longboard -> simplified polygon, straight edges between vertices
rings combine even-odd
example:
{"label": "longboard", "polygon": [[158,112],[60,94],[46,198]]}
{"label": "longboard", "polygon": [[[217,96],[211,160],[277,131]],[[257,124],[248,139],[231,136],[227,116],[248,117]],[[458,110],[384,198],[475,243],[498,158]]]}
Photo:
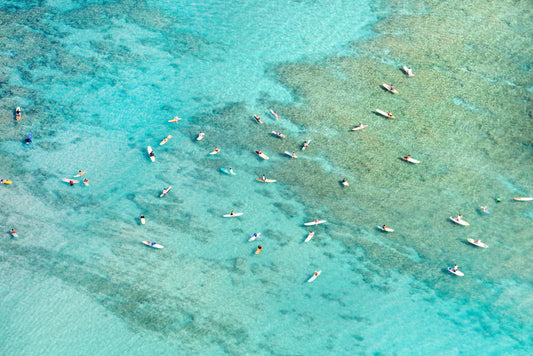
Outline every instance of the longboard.
{"label": "longboard", "polygon": [[320,220],[316,221],[308,222],[304,223],[305,226],[309,226],[321,224],[326,222],[326,220]]}
{"label": "longboard", "polygon": [[79,183],[79,181],[67,178],[62,178],[64,179],[60,179],[64,182],[69,183],[72,181],[72,183]]}
{"label": "longboard", "polygon": [[293,153],[291,153],[287,151],[283,152],[290,157],[293,158],[297,158],[297,156],[292,154]]}
{"label": "longboard", "polygon": [[161,245],[154,242],[146,241],[142,241],[142,243],[148,246],[153,248],[160,249],[164,248],[165,247]]}
{"label": "longboard", "polygon": [[261,234],[260,231],[259,233],[255,233],[247,240],[249,241],[253,241],[259,238],[260,238]]}
{"label": "longboard", "polygon": [[205,133],[201,132],[196,139],[198,141],[202,140],[205,136]]}
{"label": "longboard", "polygon": [[274,110],[270,109],[270,113],[278,120],[280,119],[278,115]]}
{"label": "longboard", "polygon": [[362,125],[364,124],[357,126],[352,129],[352,131],[362,130],[367,127],[369,126],[367,125]]}
{"label": "longboard", "polygon": [[395,118],[394,114],[389,117],[388,113],[379,109],[376,109],[375,112],[387,118]]}
{"label": "longboard", "polygon": [[401,159],[410,163],[417,164],[421,162],[417,160],[410,157],[405,156],[401,156]]}
{"label": "longboard", "polygon": [[287,136],[285,135],[275,131],[272,131],[272,134],[280,138],[284,138]]}
{"label": "longboard", "polygon": [[455,217],[450,216],[449,218],[454,222],[461,225],[466,226],[470,225],[469,223],[461,219],[459,219]]}
{"label": "longboard", "polygon": [[169,139],[172,138],[172,135],[168,135],[166,138],[161,141],[159,145],[163,145],[168,142]]}
{"label": "longboard", "polygon": [[383,231],[388,232],[394,232],[394,229],[387,227],[383,228],[383,226],[378,226],[377,228]]}
{"label": "longboard", "polygon": [[273,179],[267,179],[263,180],[262,178],[259,178],[255,180],[260,181],[266,183],[272,183],[277,181]]}
{"label": "longboard", "polygon": [[515,198],[514,199],[514,200],[519,201],[529,201],[533,200],[533,197],[517,197]]}
{"label": "longboard", "polygon": [[243,215],[243,213],[234,213],[233,215],[229,214],[226,214],[222,216],[225,217],[229,217],[229,218],[233,217],[237,217]]}
{"label": "longboard", "polygon": [[312,274],[314,275],[310,278],[309,278],[307,282],[309,283],[315,281],[320,275],[322,271],[321,270],[316,272],[315,273],[317,274]]}
{"label": "longboard", "polygon": [[9,180],[4,179],[0,179],[0,183],[7,184],[12,184],[13,182]]}
{"label": "longboard", "polygon": [[406,75],[408,75],[408,77],[414,77],[414,73],[413,75],[412,70],[410,70],[407,66],[403,66],[403,70]]}
{"label": "longboard", "polygon": [[393,91],[389,90],[392,88],[390,86],[384,83],[381,85],[390,92],[394,94],[399,94],[399,92],[395,89],[391,90]]}
{"label": "longboard", "polygon": [[484,248],[488,248],[488,245],[484,244],[486,243],[480,242],[482,241],[477,242],[473,239],[471,238],[466,239],[472,244],[477,246],[480,247]]}
{"label": "longboard", "polygon": [[464,273],[458,270],[455,271],[454,272],[452,267],[448,267],[448,270],[452,273],[458,276],[464,276]]}
{"label": "longboard", "polygon": [[253,151],[260,157],[263,159],[267,160],[270,158],[267,155],[262,152],[261,152],[257,150]]}

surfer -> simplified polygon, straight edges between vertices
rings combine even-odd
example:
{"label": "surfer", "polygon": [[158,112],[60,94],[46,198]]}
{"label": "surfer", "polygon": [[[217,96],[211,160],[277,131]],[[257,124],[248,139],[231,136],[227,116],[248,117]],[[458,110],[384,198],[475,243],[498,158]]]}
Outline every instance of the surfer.
{"label": "surfer", "polygon": [[86,186],[89,185],[89,180],[85,178],[84,178],[83,182]]}
{"label": "surfer", "polygon": [[458,265],[456,265],[452,268],[452,272],[457,272],[458,268]]}
{"label": "surfer", "polygon": [[74,183],[73,180],[69,180],[69,183],[72,187]]}
{"label": "surfer", "polygon": [[12,235],[16,234],[16,232],[12,227],[11,232]]}
{"label": "surfer", "polygon": [[291,158],[295,158],[296,156],[295,152],[292,152]]}
{"label": "surfer", "polygon": [[388,112],[387,114],[388,118],[392,118],[392,116],[393,116],[391,112]]}
{"label": "surfer", "polygon": [[303,148],[307,148],[309,145],[307,141],[305,143],[304,141]]}
{"label": "surfer", "polygon": [[230,214],[230,216],[234,217],[235,215],[234,211],[232,210]]}
{"label": "surfer", "polygon": [[263,182],[264,181],[266,181],[266,177],[264,174],[262,177]]}
{"label": "surfer", "polygon": [[218,147],[215,147],[214,152],[216,154],[218,154],[220,150]]}
{"label": "surfer", "polygon": [[149,154],[150,157],[154,157],[155,159],[155,155],[153,151],[152,150]]}
{"label": "surfer", "polygon": [[232,168],[229,168],[229,174],[233,174],[233,172]]}
{"label": "surfer", "polygon": [[392,84],[391,83],[389,91],[392,92],[394,91],[394,88]]}

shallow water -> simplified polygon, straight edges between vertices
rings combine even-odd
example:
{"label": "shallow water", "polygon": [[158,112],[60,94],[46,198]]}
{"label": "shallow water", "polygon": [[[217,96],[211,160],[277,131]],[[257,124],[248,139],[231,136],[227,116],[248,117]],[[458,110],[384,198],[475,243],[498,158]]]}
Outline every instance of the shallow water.
{"label": "shallow water", "polygon": [[[521,15],[528,3],[480,2],[445,4],[430,1],[373,3],[343,1],[244,3],[237,10],[223,2],[139,2],[87,3],[51,1],[43,5],[6,2],[0,13],[7,36],[2,38],[0,111],[5,119],[0,131],[0,175],[15,182],[0,188],[1,224],[7,233],[0,241],[1,264],[2,353],[159,354],[191,353],[272,354],[470,354],[489,353],[526,354],[532,346],[532,204],[512,200],[515,196],[532,196],[531,27]],[[59,179],[73,175],[82,168],[91,184],[69,186]],[[317,217],[326,219],[309,243],[303,241],[311,229],[302,224]],[[479,236],[490,248],[480,250],[465,241]],[[401,94],[395,96],[380,89],[381,83],[393,83]],[[455,225],[447,217],[462,214],[470,227]],[[143,240],[157,241],[166,248],[156,251],[139,243]],[[454,277],[445,268],[457,263],[466,276]],[[373,113],[377,109],[393,112],[397,118],[390,121]],[[415,166],[398,159],[407,153],[422,162]],[[416,76],[408,79],[399,68],[411,65]],[[146,146],[153,146],[157,162],[151,163],[146,154]],[[305,282],[318,269],[323,273],[312,285]],[[22,106],[22,121],[14,121],[14,107]],[[387,235],[376,228],[384,223],[396,231]],[[264,174],[278,182],[267,184],[255,181]],[[239,218],[222,218],[232,210],[245,213]],[[253,150],[262,149],[271,159],[262,161]],[[35,139],[28,147],[22,141],[30,131]],[[256,243],[246,241],[256,231],[263,235]],[[275,129],[288,135],[284,140],[269,134]],[[363,132],[350,129],[361,122],[369,125]],[[15,226],[20,238],[10,238],[7,231]],[[219,172],[222,167],[234,169],[234,177]],[[252,115],[259,114],[265,123],[258,126]],[[304,152],[300,147],[307,138],[313,141]],[[339,184],[344,176],[351,182],[348,189]],[[158,198],[163,188],[173,187],[167,196]],[[279,122],[268,112],[271,107],[281,116]],[[158,143],[170,133],[173,137],[162,147]],[[296,152],[298,159],[287,158],[283,151]],[[177,114],[183,119],[178,123],[166,122]],[[140,225],[139,214],[146,215],[147,225]],[[207,133],[204,140],[195,141],[200,131]],[[491,215],[482,214],[481,205],[487,205]],[[264,245],[261,255],[253,254],[259,244]],[[209,156],[216,145],[222,152]]]}

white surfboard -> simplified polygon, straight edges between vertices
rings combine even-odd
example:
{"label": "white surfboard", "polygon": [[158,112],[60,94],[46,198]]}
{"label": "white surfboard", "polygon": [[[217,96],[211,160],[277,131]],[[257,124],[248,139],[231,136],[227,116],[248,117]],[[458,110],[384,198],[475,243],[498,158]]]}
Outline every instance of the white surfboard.
{"label": "white surfboard", "polygon": [[405,156],[401,156],[401,159],[410,163],[417,164],[421,162],[417,160],[410,157]]}
{"label": "white surfboard", "polygon": [[316,271],[311,278],[309,278],[307,282],[309,283],[315,281],[320,275],[322,271],[320,270],[321,271]]}
{"label": "white surfboard", "polygon": [[532,201],[533,199],[533,197],[517,197],[515,198],[514,199],[514,200],[519,201]]}
{"label": "white surfboard", "polygon": [[477,246],[480,247],[484,248],[488,248],[488,245],[487,245],[479,240],[479,241],[475,242],[477,241],[471,238],[466,239],[472,244]]}
{"label": "white surfboard", "polygon": [[205,136],[205,133],[202,132],[201,131],[196,139],[198,141],[202,140]]}
{"label": "white surfboard", "polygon": [[[389,118],[388,113],[379,109],[376,109],[375,112],[387,118]],[[390,118],[395,118],[395,116],[393,115],[391,115]]]}
{"label": "white surfboard", "polygon": [[272,131],[272,134],[280,138],[285,138],[286,136],[286,135],[279,133],[281,132]]}
{"label": "white surfboard", "polygon": [[382,226],[377,226],[377,228],[383,231],[388,232],[394,232],[394,229],[390,228],[385,226],[385,228]]}
{"label": "white surfboard", "polygon": [[79,183],[79,181],[72,179],[66,178],[61,179],[63,182],[70,183],[70,182],[75,183]]}
{"label": "white surfboard", "polygon": [[414,77],[414,75],[411,69],[406,66],[403,66],[403,70],[406,75],[408,75],[408,77]]}
{"label": "white surfboard", "polygon": [[170,138],[171,140],[172,136],[173,135],[168,135],[166,138],[161,141],[159,145],[163,145],[167,143]]}
{"label": "white surfboard", "polygon": [[454,271],[452,267],[448,267],[448,270],[452,273],[458,276],[464,276],[464,273],[458,270]]}
{"label": "white surfboard", "polygon": [[314,236],[315,232],[313,231],[314,232],[310,232],[304,242],[309,242]]}
{"label": "white surfboard", "polygon": [[148,246],[153,248],[160,249],[164,248],[165,247],[161,245],[154,242],[146,241],[142,241],[142,243]]}
{"label": "white surfboard", "polygon": [[454,222],[461,225],[466,226],[470,225],[469,223],[461,219],[462,218],[454,217],[450,216],[449,218]]}
{"label": "white surfboard", "polygon": [[155,162],[155,155],[151,147],[152,146],[147,146],[147,151],[150,158],[152,162]]}
{"label": "white surfboard", "polygon": [[259,238],[260,238],[261,234],[260,231],[259,233],[255,233],[247,240],[249,241],[253,241]]}
{"label": "white surfboard", "polygon": [[287,151],[283,152],[290,157],[293,158],[297,158],[297,157],[295,154],[293,157],[293,154]]}
{"label": "white surfboard", "polygon": [[237,217],[243,215],[243,213],[234,213],[233,215],[229,214],[226,214],[222,216],[225,217],[229,217],[229,218],[233,217]]}
{"label": "white surfboard", "polygon": [[355,127],[351,130],[353,131],[362,130],[367,127],[369,126],[367,125],[360,125]]}
{"label": "white surfboard", "polygon": [[280,119],[279,116],[274,110],[270,109],[270,113],[278,120]]}
{"label": "white surfboard", "polygon": [[316,221],[308,222],[304,223],[305,226],[309,226],[321,224],[327,222],[326,220],[320,220]]}

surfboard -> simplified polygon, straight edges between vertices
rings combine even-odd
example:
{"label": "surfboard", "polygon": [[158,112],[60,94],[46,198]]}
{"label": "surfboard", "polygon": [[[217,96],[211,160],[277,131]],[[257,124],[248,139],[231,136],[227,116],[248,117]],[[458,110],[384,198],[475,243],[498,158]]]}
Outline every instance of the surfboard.
{"label": "surfboard", "polygon": [[9,180],[4,179],[0,179],[0,183],[7,184],[12,184],[13,182]]}
{"label": "surfboard", "polygon": [[287,151],[283,152],[290,157],[293,158],[297,158],[297,157],[295,154],[293,157],[293,154]]}
{"label": "surfboard", "polygon": [[208,154],[212,155],[217,154],[219,153],[219,149],[218,152],[216,149],[214,150]]}
{"label": "surfboard", "polygon": [[308,140],[307,140],[304,144],[302,148],[302,150],[305,150],[309,145],[311,141],[311,139],[310,139]]}
{"label": "surfboard", "polygon": [[280,119],[278,115],[274,110],[270,109],[270,113],[278,120]]}
{"label": "surfboard", "polygon": [[280,138],[284,138],[287,136],[285,135],[275,131],[272,131],[271,133],[276,136]]}
{"label": "surfboard", "polygon": [[168,135],[166,138],[161,141],[159,145],[163,145],[167,143],[170,138],[171,140],[172,136],[173,135]]}
{"label": "surfboard", "polygon": [[205,136],[205,133],[202,132],[201,131],[196,139],[198,141],[202,140]]}
{"label": "surfboard", "polygon": [[267,179],[263,180],[262,178],[259,178],[255,180],[260,181],[266,183],[272,183],[277,181],[273,179]]}
{"label": "surfboard", "polygon": [[410,157],[405,156],[401,156],[401,159],[410,163],[417,164],[421,162],[417,160]]}
{"label": "surfboard", "polygon": [[236,173],[234,172],[230,172],[230,170],[225,168],[220,168],[220,171],[226,174],[231,175],[236,175]]}
{"label": "surfboard", "polygon": [[319,221],[315,221],[304,223],[305,226],[309,226],[321,224],[326,222],[326,220],[317,220]]}
{"label": "surfboard", "polygon": [[362,130],[367,127],[369,126],[367,125],[360,125],[355,127],[351,130],[353,131]]}
{"label": "surfboard", "polygon": [[241,216],[244,214],[242,213],[234,213],[233,215],[229,214],[226,214],[222,216],[225,217],[230,217],[228,218]]}
{"label": "surfboard", "polygon": [[64,182],[69,183],[72,181],[72,183],[79,183],[79,181],[67,178],[62,178],[64,179],[60,179]]}
{"label": "surfboard", "polygon": [[[379,109],[376,109],[375,112],[387,118],[389,118],[388,114],[388,113]],[[395,117],[393,114],[390,118],[395,118]]]}
{"label": "surfboard", "polygon": [[263,159],[267,160],[270,158],[267,155],[262,152],[261,152],[257,150],[253,151],[260,157]]}
{"label": "surfboard", "polygon": [[533,200],[533,197],[517,197],[515,198],[514,199],[514,200],[519,201],[529,201]]}
{"label": "surfboard", "polygon": [[383,228],[383,226],[378,226],[376,227],[382,231],[389,232],[394,232],[394,229],[387,227]]}
{"label": "surfboard", "polygon": [[146,221],[144,215],[141,215],[140,217],[140,221],[142,225],[144,225]]}
{"label": "surfboard", "polygon": [[464,273],[458,270],[457,271],[453,271],[453,268],[452,267],[448,267],[448,270],[452,273],[458,276],[464,276]]}
{"label": "surfboard", "polygon": [[471,238],[466,239],[472,244],[477,246],[480,247],[485,248],[489,248],[487,247],[489,246],[484,243],[480,241],[477,242],[473,239]]}
{"label": "surfboard", "polygon": [[176,123],[180,121],[182,119],[177,116],[175,116],[174,119],[168,120],[168,122],[176,122]]}
{"label": "surfboard", "polygon": [[260,124],[263,124],[263,122],[258,115],[254,115],[254,118],[256,121],[257,122]]}
{"label": "surfboard", "polygon": [[394,94],[399,94],[399,92],[395,89],[391,90],[393,91],[389,90],[392,88],[387,84],[383,83],[382,86],[390,92]]}
{"label": "surfboard", "polygon": [[322,271],[321,270],[316,272],[315,273],[311,278],[309,278],[307,282],[309,283],[315,281],[320,275]]}
{"label": "surfboard", "polygon": [[309,233],[304,242],[309,242],[314,236],[315,232],[313,231],[314,232],[309,232]]}
{"label": "surfboard", "polygon": [[142,243],[148,246],[153,248],[160,249],[164,248],[165,247],[161,245],[154,242],[146,241],[142,241]]}
{"label": "surfboard", "polygon": [[155,162],[155,155],[151,147],[152,146],[147,146],[147,151],[150,158],[152,162]]}
{"label": "surfboard", "polygon": [[78,174],[77,174],[73,177],[80,177],[88,172],[86,171],[79,171]]}
{"label": "surfboard", "polygon": [[408,75],[408,77],[414,77],[414,73],[413,75],[412,70],[410,70],[407,66],[403,66],[403,70],[406,75]]}
{"label": "surfboard", "polygon": [[454,217],[450,216],[449,218],[454,222],[461,225],[466,226],[470,225],[469,223],[461,219]]}
{"label": "surfboard", "polygon": [[253,241],[259,238],[260,238],[261,234],[260,232],[258,233],[256,233],[251,236],[248,240],[249,241]]}
{"label": "surfboard", "polygon": [[168,193],[172,188],[172,186],[167,187],[169,188],[163,189],[163,190],[161,194],[160,193],[160,197],[162,197],[168,194]]}
{"label": "surfboard", "polygon": [[483,207],[480,207],[483,213],[484,212],[486,214],[490,214],[490,213],[487,208],[486,206],[481,206]]}

